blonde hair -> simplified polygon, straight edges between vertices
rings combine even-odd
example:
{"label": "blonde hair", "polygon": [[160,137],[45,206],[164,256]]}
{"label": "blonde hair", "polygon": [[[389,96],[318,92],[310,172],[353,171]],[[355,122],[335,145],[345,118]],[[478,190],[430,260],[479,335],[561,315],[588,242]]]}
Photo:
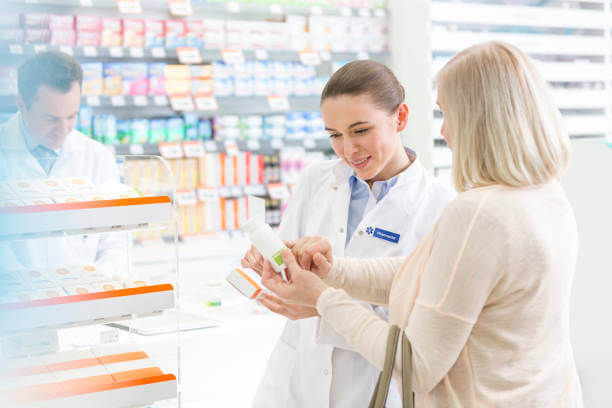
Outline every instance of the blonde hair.
{"label": "blonde hair", "polygon": [[444,114],[450,135],[453,153],[453,181],[458,193],[471,188],[495,184],[518,187],[545,183],[560,176],[569,161],[569,139],[562,126],[560,112],[553,103],[546,83],[538,72],[534,63],[526,54],[510,44],[499,42],[487,42],[469,48],[459,53],[439,72],[437,80],[439,100],[444,106]]}

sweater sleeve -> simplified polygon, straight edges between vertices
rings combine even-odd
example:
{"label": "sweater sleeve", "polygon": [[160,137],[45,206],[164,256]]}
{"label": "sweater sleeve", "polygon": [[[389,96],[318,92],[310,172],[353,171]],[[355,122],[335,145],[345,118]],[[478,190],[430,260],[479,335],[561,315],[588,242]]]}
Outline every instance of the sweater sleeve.
{"label": "sweater sleeve", "polygon": [[332,269],[324,281],[330,286],[343,289],[353,298],[366,302],[386,305],[388,303],[389,293],[395,274],[399,271],[402,265],[405,261],[405,257],[367,258],[339,258],[334,259]]}
{"label": "sweater sleeve", "polygon": [[[503,231],[497,225],[494,218],[479,213],[486,198],[485,194],[477,205],[457,205],[445,212],[435,238],[431,254],[423,272],[415,306],[410,315],[405,332],[412,346],[413,378],[413,389],[419,392],[429,392],[443,379],[457,360],[490,293],[499,280],[503,269],[500,261],[504,238]],[[322,317],[331,323],[338,332],[346,337],[353,347],[372,364],[381,370],[384,363],[387,337],[390,325],[353,301],[344,291],[328,288],[319,298],[317,307]],[[395,377],[401,377],[401,354],[399,350],[394,372]],[[393,304],[389,307],[402,307],[402,304]]]}

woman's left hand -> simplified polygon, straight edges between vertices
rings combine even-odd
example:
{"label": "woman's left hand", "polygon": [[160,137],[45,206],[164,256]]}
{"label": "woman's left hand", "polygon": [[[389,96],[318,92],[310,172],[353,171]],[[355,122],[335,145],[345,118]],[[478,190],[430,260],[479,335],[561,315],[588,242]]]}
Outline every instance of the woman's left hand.
{"label": "woman's left hand", "polygon": [[[264,264],[262,280],[262,284],[282,299],[294,302],[305,306],[316,307],[317,301],[322,292],[328,287],[318,276],[311,272],[305,270],[300,267],[290,250],[282,250],[282,257],[287,269],[287,275],[288,281],[284,281],[279,273],[276,273],[267,260]],[[317,257],[317,261],[324,262],[323,257]]]}
{"label": "woman's left hand", "polygon": [[316,308],[286,302],[276,296],[265,293],[263,293],[258,300],[258,302],[274,313],[281,315],[293,321],[313,317],[320,316]]}

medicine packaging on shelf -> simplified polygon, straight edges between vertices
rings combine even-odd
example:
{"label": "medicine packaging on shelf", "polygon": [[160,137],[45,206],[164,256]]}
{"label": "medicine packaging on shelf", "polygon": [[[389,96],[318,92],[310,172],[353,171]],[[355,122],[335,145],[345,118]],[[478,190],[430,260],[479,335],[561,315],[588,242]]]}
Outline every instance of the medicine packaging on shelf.
{"label": "medicine packaging on shelf", "polygon": [[136,198],[142,195],[133,188],[121,183],[106,183],[96,187],[90,180],[80,177],[70,177],[58,179],[17,180],[1,183],[3,191],[0,195],[3,199],[0,205],[4,207],[27,205],[44,205],[58,203],[71,203],[85,201],[94,201],[129,198]]}
{"label": "medicine packaging on shelf", "polygon": [[89,263],[77,267],[73,267],[80,275],[84,281],[92,283],[96,283],[100,282],[109,281],[110,277],[94,263]]}
{"label": "medicine packaging on shelf", "polygon": [[361,51],[378,52],[387,50],[388,22],[384,19],[371,17],[351,16],[306,16],[289,14],[283,22],[240,20],[193,19],[185,21],[181,20],[146,20],[129,18],[121,19],[102,18],[95,16],[49,15],[37,13],[24,13],[21,17],[21,25],[17,14],[10,16],[0,35],[20,36],[17,34],[9,34],[8,30],[20,30],[28,39],[29,43],[49,43],[53,41],[69,46],[71,41],[78,45],[140,47],[165,47],[170,48],[188,46],[210,49],[244,49],[291,50],[300,51],[306,49],[318,51],[357,52]]}
{"label": "medicine packaging on shelf", "polygon": [[9,186],[17,196],[26,196],[30,197],[35,196],[41,196],[47,193],[44,191],[36,180],[17,180],[13,181],[8,181]]}
{"label": "medicine packaging on shelf", "polygon": [[0,201],[0,208],[15,207],[23,206],[26,205],[23,201],[12,199],[10,200],[4,200]]}
{"label": "medicine packaging on shelf", "polygon": [[122,33],[123,35],[122,20],[118,18],[102,18],[101,22],[100,45],[107,47],[121,46],[123,42]]}
{"label": "medicine packaging on shelf", "polygon": [[52,276],[52,270],[36,269],[28,269],[18,272],[26,284],[31,288],[46,288],[51,287],[58,286],[57,280]]}
{"label": "medicine packaging on shelf", "polygon": [[145,25],[144,20],[140,19],[123,19],[123,47],[144,47],[145,43]]}
{"label": "medicine packaging on shelf", "polygon": [[93,193],[96,189],[93,183],[89,180],[85,178],[81,177],[72,177],[64,179],[64,183],[68,186],[69,190],[74,193]]}
{"label": "medicine packaging on shelf", "polygon": [[112,291],[117,290],[122,288],[122,286],[120,282],[116,281],[109,281],[105,282],[93,283],[91,285],[93,288],[95,292],[101,292]]}
{"label": "medicine packaging on shelf", "polygon": [[96,292],[96,291],[92,285],[86,284],[82,284],[80,285],[68,286],[64,286],[64,289],[69,296],[74,295],[79,295]]}
{"label": "medicine packaging on shelf", "polygon": [[23,202],[26,205],[42,205],[53,204],[53,200],[49,198],[43,197],[38,198],[24,199]]}
{"label": "medicine packaging on shelf", "polygon": [[84,279],[75,271],[69,267],[60,267],[56,268],[52,268],[50,272],[50,277],[61,286],[70,285],[84,282]]}
{"label": "medicine packaging on shelf", "polygon": [[66,196],[53,197],[54,202],[59,204],[64,203],[72,203],[79,202],[83,201],[82,198],[75,196],[68,195]]}
{"label": "medicine packaging on shelf", "polygon": [[[10,406],[35,405],[45,405],[44,401],[48,399],[58,400],[66,405],[84,405],[91,404],[91,392],[110,395],[99,395],[106,401],[114,405],[126,397],[134,400],[143,384],[148,391],[157,394],[164,388],[164,383],[176,381],[176,376],[165,374],[140,346],[133,344],[115,347],[97,346],[81,350],[67,350],[45,354],[39,357],[24,357],[7,359],[0,361],[0,376],[6,379],[3,389],[3,402],[7,402]],[[169,392],[166,388],[162,398],[172,398],[176,391]],[[85,401],[78,400],[84,395],[90,399]],[[124,397],[120,394],[125,391],[128,394]],[[64,397],[71,402],[62,402]],[[160,386],[159,390],[154,388]]]}

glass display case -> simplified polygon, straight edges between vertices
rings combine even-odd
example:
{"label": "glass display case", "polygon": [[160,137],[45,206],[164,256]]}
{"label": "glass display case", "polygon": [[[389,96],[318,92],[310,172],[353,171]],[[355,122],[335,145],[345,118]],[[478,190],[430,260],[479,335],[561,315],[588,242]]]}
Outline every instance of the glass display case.
{"label": "glass display case", "polygon": [[176,247],[176,225],[173,201],[175,186],[172,174],[164,160],[156,156],[144,156],[152,177],[140,177],[142,185],[127,185],[124,168],[134,159],[129,156],[112,156],[108,152],[63,151],[57,159],[35,159],[31,154],[3,153],[0,162],[0,362],[0,407],[69,407],[178,406],[179,343],[178,338],[178,262],[147,276],[133,267],[131,254],[135,236],[157,237],[171,242],[169,250]]}

